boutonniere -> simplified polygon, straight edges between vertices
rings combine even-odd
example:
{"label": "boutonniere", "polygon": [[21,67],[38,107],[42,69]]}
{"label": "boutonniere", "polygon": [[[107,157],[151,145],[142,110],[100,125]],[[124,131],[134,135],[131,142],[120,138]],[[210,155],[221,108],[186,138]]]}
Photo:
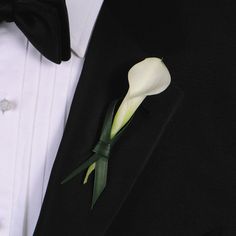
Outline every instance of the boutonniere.
{"label": "boutonniere", "polygon": [[93,208],[97,200],[105,188],[107,183],[108,171],[108,162],[111,155],[112,146],[120,137],[122,133],[127,127],[137,109],[147,96],[156,95],[164,91],[169,86],[171,79],[169,71],[161,59],[157,58],[146,58],[146,59],[136,64],[130,69],[128,75],[129,89],[115,115],[115,109],[118,102],[112,102],[109,108],[108,108],[99,140],[96,146],[92,149],[92,153],[88,160],[86,161],[71,173],[67,178],[63,180],[62,184],[67,182],[86,169],[87,171],[84,181],[84,184],[86,184],[91,173],[95,172],[92,202],[92,208]]}

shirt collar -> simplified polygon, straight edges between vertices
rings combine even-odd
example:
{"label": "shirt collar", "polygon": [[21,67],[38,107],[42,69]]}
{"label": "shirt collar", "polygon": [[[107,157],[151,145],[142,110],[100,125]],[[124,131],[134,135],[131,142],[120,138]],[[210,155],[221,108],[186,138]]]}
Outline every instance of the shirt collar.
{"label": "shirt collar", "polygon": [[93,28],[97,18],[99,12],[103,2],[103,0],[66,0],[67,7],[69,18],[70,28],[71,46],[71,50],[78,56],[82,58],[85,56],[86,51]]}

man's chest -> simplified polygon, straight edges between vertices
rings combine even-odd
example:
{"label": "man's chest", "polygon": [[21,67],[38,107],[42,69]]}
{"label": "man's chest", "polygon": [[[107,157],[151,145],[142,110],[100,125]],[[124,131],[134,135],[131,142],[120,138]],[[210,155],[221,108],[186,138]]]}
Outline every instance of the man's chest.
{"label": "man's chest", "polygon": [[70,61],[63,63],[59,66],[47,60],[30,44],[26,38],[17,28],[14,23],[10,24],[2,23],[0,29],[0,113],[0,213],[1,235],[17,235],[22,234],[18,230],[24,228],[24,235],[31,235],[35,225],[40,210],[50,173],[62,136],[76,85],[83,66],[83,60],[73,55]]}

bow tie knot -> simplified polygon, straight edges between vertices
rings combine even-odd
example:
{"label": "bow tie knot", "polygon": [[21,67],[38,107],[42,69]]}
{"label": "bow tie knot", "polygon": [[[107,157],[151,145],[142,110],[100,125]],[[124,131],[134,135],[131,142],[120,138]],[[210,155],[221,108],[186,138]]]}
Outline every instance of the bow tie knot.
{"label": "bow tie knot", "polygon": [[18,27],[25,35],[34,47],[37,48],[40,53],[50,60],[58,64],[62,61],[66,61],[70,59],[70,44],[69,25],[67,11],[66,7],[65,0],[26,0],[22,1],[16,0],[0,0],[0,22],[5,21],[10,22],[14,22]]}
{"label": "bow tie knot", "polygon": [[9,0],[5,1],[1,6],[0,4],[0,21],[3,21],[4,20],[8,22],[13,22],[14,20],[14,14],[13,3],[14,5],[13,1],[10,1]]}

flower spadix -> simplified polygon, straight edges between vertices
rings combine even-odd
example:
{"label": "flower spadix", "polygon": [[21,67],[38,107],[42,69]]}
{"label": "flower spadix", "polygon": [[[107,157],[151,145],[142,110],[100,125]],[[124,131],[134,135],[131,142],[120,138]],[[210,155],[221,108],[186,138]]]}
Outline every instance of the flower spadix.
{"label": "flower spadix", "polygon": [[147,96],[155,95],[160,93],[164,91],[169,85],[171,81],[171,77],[169,72],[167,68],[161,59],[155,57],[151,57],[144,60],[136,64],[129,70],[128,75],[129,89],[118,110],[114,118],[111,133],[111,138],[113,138],[127,123],[140,105]]}

